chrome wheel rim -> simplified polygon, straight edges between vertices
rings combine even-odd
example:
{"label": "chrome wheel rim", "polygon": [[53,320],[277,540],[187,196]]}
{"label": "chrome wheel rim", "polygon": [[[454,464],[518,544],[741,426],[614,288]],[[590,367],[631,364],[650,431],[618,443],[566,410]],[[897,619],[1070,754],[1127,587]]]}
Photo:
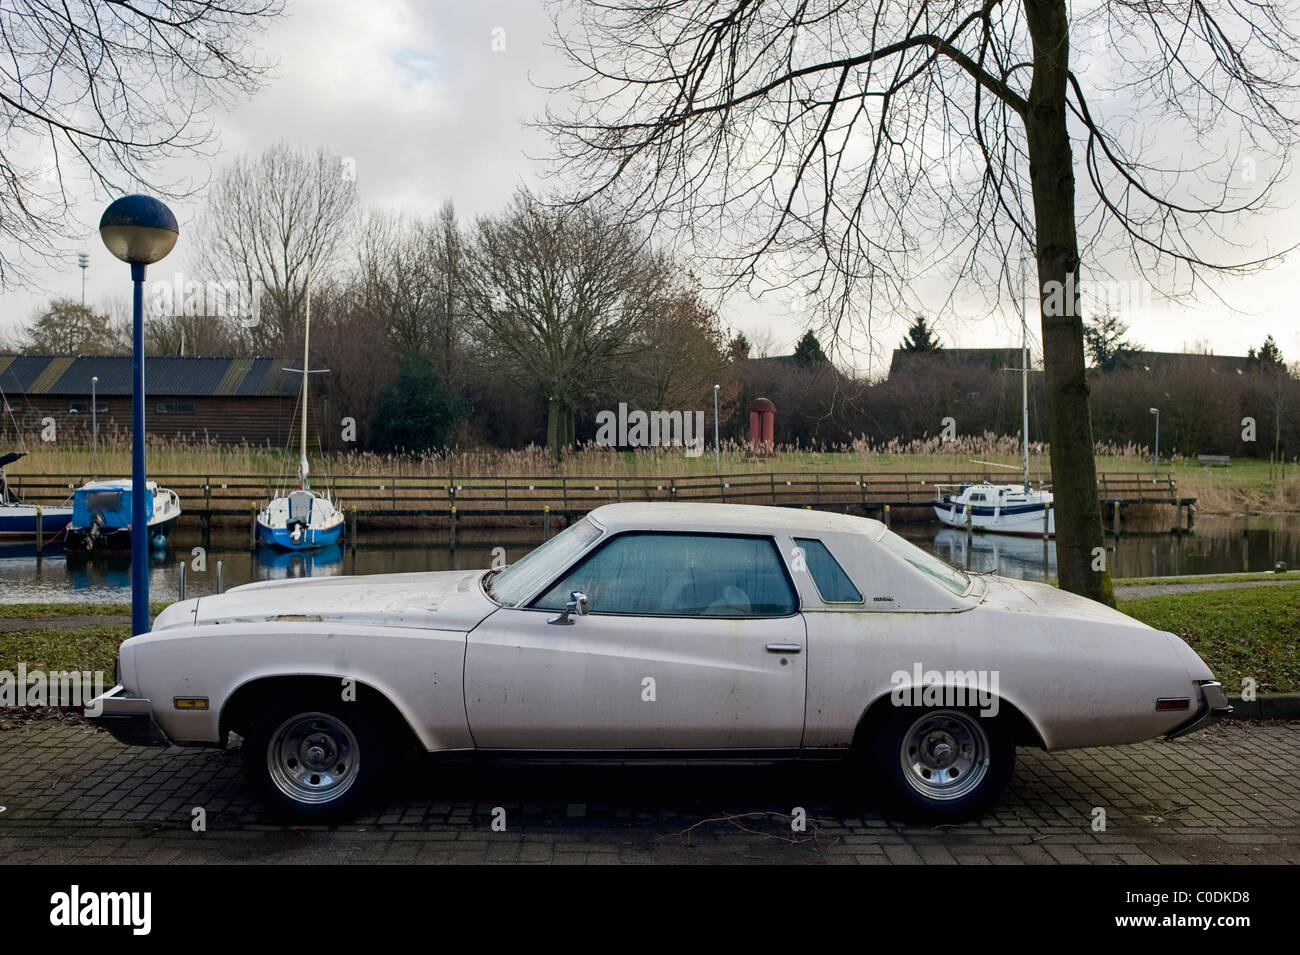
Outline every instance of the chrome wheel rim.
{"label": "chrome wheel rim", "polygon": [[912,723],[903,735],[900,750],[900,762],[904,777],[914,790],[929,799],[946,801],[961,798],[978,788],[988,773],[990,747],[987,735],[976,717],[957,710],[944,710],[925,714]]}
{"label": "chrome wheel rim", "polygon": [[267,764],[272,783],[284,795],[299,803],[319,804],[337,800],[353,786],[357,778],[360,762],[360,749],[355,736],[345,723],[325,713],[311,712],[296,715],[288,719],[272,734],[267,751]]}

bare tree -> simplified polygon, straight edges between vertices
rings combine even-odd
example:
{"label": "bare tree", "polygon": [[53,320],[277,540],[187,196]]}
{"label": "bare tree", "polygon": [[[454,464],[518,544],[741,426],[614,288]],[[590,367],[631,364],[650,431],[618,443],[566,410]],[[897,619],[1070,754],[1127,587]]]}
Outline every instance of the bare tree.
{"label": "bare tree", "polygon": [[547,443],[555,459],[574,442],[574,411],[617,381],[633,332],[643,325],[666,281],[667,263],[645,251],[639,235],[586,209],[557,210],[520,191],[509,208],[497,217],[479,219],[468,247],[462,282],[465,304],[480,343],[496,356],[499,368],[527,386],[537,388],[547,402]]}
{"label": "bare tree", "polygon": [[656,306],[634,332],[631,343],[634,350],[628,360],[626,379],[643,409],[678,410],[711,408],[713,385],[719,384],[720,416],[725,419],[734,409],[740,387],[737,369],[728,352],[726,334],[715,311],[702,300],[695,276],[681,276],[666,287]]}
{"label": "bare tree", "polygon": [[[239,349],[232,337],[230,324],[220,316],[200,314],[168,314],[145,318],[145,348],[147,354],[163,356],[228,356],[236,353]],[[129,318],[125,329],[129,333],[130,327]]]}
{"label": "bare tree", "polygon": [[[872,315],[916,314],[918,279],[946,283],[948,301],[979,295],[993,314],[1022,299],[1019,262],[1036,261],[1062,588],[1113,603],[1110,577],[1093,555],[1105,552],[1097,493],[1080,309],[1081,263],[1103,269],[1107,255],[1125,255],[1143,280],[1156,276],[1185,289],[1219,266],[1204,244],[1260,206],[1284,170],[1298,129],[1294,78],[1300,46],[1286,14],[1275,3],[1226,0],[1095,0],[1085,10],[1061,0],[784,0],[575,0],[557,6],[561,42],[581,74],[571,87],[577,106],[568,115],[547,117],[557,144],[560,174],[583,184],[575,199],[627,210],[630,219],[669,227],[715,257],[726,280],[766,289],[791,281],[815,296],[826,327],[843,345],[855,327],[872,336]],[[1086,73],[1071,71],[1071,39],[1090,44]],[[1075,156],[1086,177],[1076,206]]]}
{"label": "bare tree", "polygon": [[55,3],[20,0],[0,10],[0,119],[6,134],[0,149],[0,235],[8,249],[0,246],[0,285],[28,282],[33,268],[68,252],[67,242],[81,233],[65,183],[82,176],[111,194],[129,185],[171,197],[186,194],[184,187],[153,178],[160,162],[205,148],[212,135],[211,109],[258,89],[266,66],[249,40],[269,18],[282,12],[283,0],[152,0],[148,3],[71,0]]}
{"label": "bare tree", "polygon": [[359,244],[359,278],[363,304],[401,358],[427,358],[440,372],[445,382],[453,379],[456,366],[456,309],[463,245],[453,206],[448,201],[433,221],[411,220],[402,215],[380,210],[366,214]]}
{"label": "bare tree", "polygon": [[[308,273],[319,279],[342,267],[344,252],[353,240],[358,204],[355,186],[340,158],[324,150],[310,151],[278,143],[259,156],[242,156],[224,171],[211,190],[198,229],[199,260],[206,287],[230,290],[239,306],[233,310],[238,332],[252,352],[273,353],[289,346],[300,332]],[[245,312],[256,304],[255,315]]]}
{"label": "bare tree", "polygon": [[19,350],[32,354],[63,355],[97,355],[118,353],[122,345],[110,315],[66,298],[54,300],[21,329],[14,343]]}

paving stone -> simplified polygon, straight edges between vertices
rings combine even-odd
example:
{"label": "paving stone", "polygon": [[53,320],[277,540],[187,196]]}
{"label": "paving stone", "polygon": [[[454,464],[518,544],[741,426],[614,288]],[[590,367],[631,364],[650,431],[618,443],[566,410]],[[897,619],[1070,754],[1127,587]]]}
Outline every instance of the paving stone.
{"label": "paving stone", "polygon": [[[473,767],[405,772],[384,805],[374,806],[349,826],[285,827],[268,818],[243,784],[237,752],[125,747],[88,725],[30,722],[5,733],[0,765],[5,813],[0,816],[0,860],[8,864],[208,863],[311,864],[677,864],[690,863],[1023,864],[1300,864],[1300,778],[1291,773],[1286,759],[1300,740],[1300,723],[1229,722],[1175,742],[1049,753],[1021,749],[1014,778],[999,805],[985,818],[958,825],[934,827],[894,823],[869,810],[832,769],[817,764],[769,767]],[[790,831],[791,806],[804,807],[809,824],[806,834]],[[207,810],[208,832],[190,830],[191,809]],[[492,809],[507,808],[508,831],[492,831]],[[1091,830],[1093,806],[1106,808],[1107,831]]]}

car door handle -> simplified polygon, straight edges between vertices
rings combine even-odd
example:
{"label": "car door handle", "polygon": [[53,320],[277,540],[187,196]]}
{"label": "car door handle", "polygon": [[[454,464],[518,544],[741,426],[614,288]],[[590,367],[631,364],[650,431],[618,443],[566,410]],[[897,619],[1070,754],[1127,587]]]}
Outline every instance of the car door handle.
{"label": "car door handle", "polygon": [[794,643],[767,643],[766,650],[771,653],[786,653],[795,654],[800,653],[802,649],[802,645]]}

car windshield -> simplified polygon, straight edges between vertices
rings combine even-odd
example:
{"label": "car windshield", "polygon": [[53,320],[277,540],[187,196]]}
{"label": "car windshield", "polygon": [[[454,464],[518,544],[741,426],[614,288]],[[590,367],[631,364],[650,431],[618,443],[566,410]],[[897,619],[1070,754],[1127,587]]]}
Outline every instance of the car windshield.
{"label": "car windshield", "polygon": [[940,583],[957,596],[965,596],[971,586],[971,580],[966,574],[913,544],[891,531],[886,531],[880,541],[883,546],[921,572]]}
{"label": "car windshield", "polygon": [[603,531],[586,517],[530,552],[513,564],[485,578],[488,596],[505,606],[517,606],[543,586],[551,582],[569,567],[577,556],[602,535]]}

